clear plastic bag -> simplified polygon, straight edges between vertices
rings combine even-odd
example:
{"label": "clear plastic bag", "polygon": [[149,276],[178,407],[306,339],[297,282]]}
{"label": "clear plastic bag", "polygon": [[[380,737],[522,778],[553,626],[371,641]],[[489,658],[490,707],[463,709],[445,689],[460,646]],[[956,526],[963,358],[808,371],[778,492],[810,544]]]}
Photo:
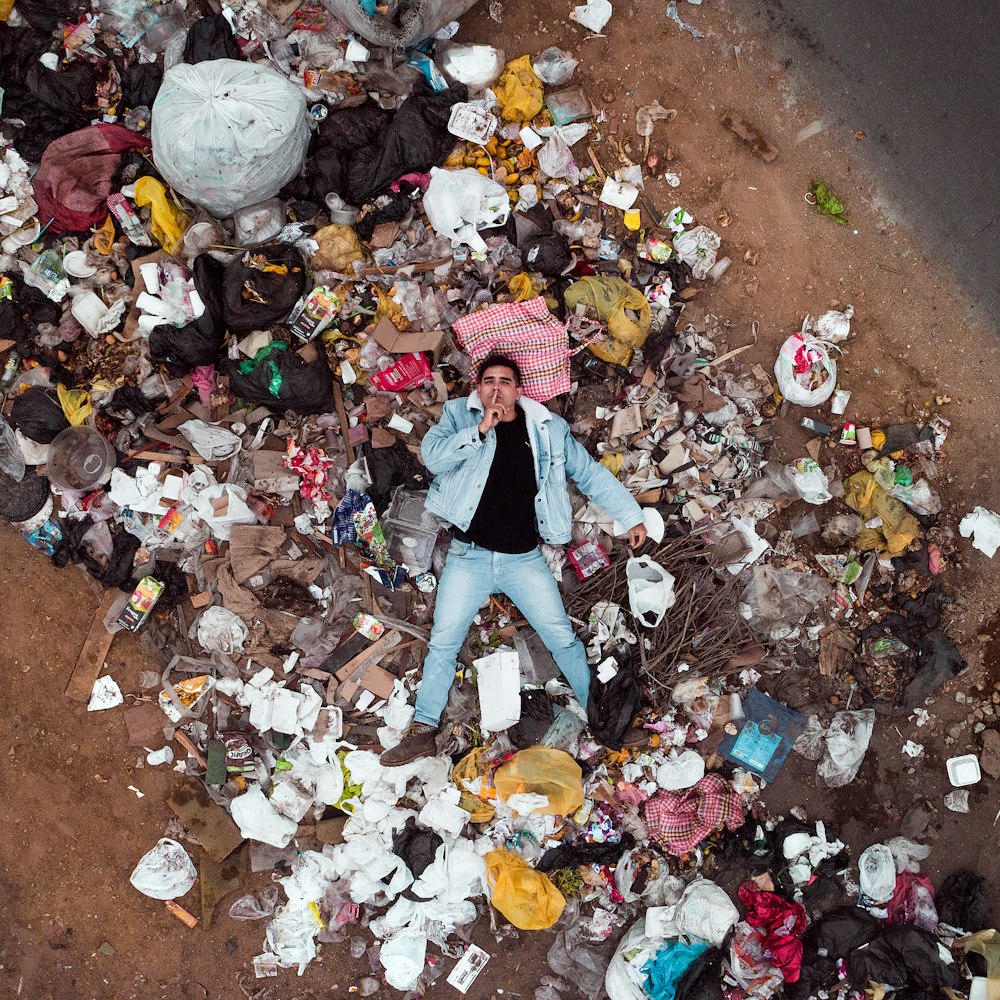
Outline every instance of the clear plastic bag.
{"label": "clear plastic bag", "polygon": [[424,210],[435,232],[451,240],[454,246],[464,244],[478,252],[484,252],[487,246],[477,230],[500,226],[506,223],[510,207],[507,193],[503,186],[470,168],[456,171],[432,168],[430,183],[424,195],[423,204]]}
{"label": "clear plastic bag", "polygon": [[230,216],[237,210],[274,196],[300,170],[311,136],[302,91],[269,67],[221,58],[194,65],[179,64],[167,72],[152,110],[152,143],[157,167],[165,181],[186,197],[221,218]]}
{"label": "clear plastic bag", "polygon": [[279,899],[279,890],[277,886],[269,886],[262,890],[259,894],[249,893],[236,900],[229,909],[229,915],[233,920],[244,921],[268,918],[274,915]]}

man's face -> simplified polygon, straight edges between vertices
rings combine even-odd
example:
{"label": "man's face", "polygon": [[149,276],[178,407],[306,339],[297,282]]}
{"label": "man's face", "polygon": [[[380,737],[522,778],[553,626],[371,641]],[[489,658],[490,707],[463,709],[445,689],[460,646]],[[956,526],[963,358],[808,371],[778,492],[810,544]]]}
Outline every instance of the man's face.
{"label": "man's face", "polygon": [[479,389],[480,397],[485,405],[499,405],[510,410],[521,397],[522,393],[521,387],[517,385],[514,372],[505,366],[493,365],[484,370],[480,378]]}

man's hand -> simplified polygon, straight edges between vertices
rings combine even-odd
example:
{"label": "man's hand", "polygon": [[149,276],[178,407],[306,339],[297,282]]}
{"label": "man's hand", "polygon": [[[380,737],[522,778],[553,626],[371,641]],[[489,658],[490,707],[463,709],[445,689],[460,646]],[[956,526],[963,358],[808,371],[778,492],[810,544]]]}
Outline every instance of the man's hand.
{"label": "man's hand", "polygon": [[491,397],[489,401],[484,400],[485,406],[485,412],[483,417],[478,426],[479,433],[484,436],[488,431],[496,426],[506,416],[507,408],[496,403],[497,391],[495,388],[490,394]]}
{"label": "man's hand", "polygon": [[629,529],[628,534],[628,538],[629,546],[634,549],[642,545],[645,541],[647,537],[647,532],[645,524],[641,523]]}

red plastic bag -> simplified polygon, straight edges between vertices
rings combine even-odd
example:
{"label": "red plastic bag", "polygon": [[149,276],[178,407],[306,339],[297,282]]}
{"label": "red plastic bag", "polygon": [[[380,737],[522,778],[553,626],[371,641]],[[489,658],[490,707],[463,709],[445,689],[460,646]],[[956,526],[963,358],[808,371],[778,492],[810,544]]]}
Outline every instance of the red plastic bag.
{"label": "red plastic bag", "polygon": [[763,946],[766,954],[783,975],[785,981],[790,983],[798,981],[801,973],[803,950],[801,938],[807,926],[807,917],[804,908],[799,904],[787,901],[775,893],[762,890],[753,882],[747,881],[738,890],[739,899],[748,909],[746,920],[750,925],[763,931]]}
{"label": "red plastic bag", "polygon": [[939,920],[931,882],[926,876],[905,871],[897,876],[893,897],[888,905],[888,922],[890,926],[903,925],[913,925],[921,929],[935,933]]}

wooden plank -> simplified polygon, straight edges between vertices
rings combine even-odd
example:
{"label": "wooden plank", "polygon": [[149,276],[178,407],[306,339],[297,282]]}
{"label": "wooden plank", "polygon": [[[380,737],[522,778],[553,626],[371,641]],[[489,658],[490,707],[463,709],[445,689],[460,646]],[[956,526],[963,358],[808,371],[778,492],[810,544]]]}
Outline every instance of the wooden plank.
{"label": "wooden plank", "polygon": [[105,593],[96,611],[95,616],[79,657],[65,689],[65,697],[75,701],[85,703],[89,701],[95,683],[102,669],[115,637],[104,628],[104,620],[121,591],[109,589]]}
{"label": "wooden plank", "polygon": [[333,386],[334,392],[335,406],[341,431],[341,436],[345,446],[348,465],[352,465],[355,460],[355,455],[353,446],[350,440],[350,428],[347,416],[341,389],[339,382],[334,381]]}

